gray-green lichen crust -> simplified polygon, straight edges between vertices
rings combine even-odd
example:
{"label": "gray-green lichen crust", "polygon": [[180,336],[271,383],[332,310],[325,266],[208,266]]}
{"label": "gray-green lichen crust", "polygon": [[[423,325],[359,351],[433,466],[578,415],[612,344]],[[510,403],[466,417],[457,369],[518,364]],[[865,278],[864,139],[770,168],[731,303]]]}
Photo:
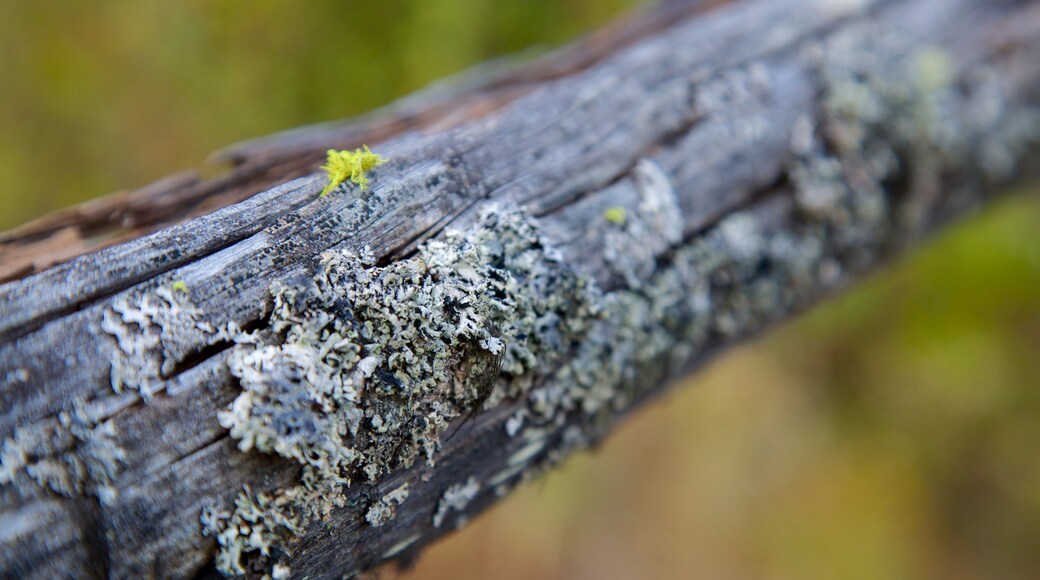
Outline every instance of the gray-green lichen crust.
{"label": "gray-green lichen crust", "polygon": [[146,402],[165,385],[165,380],[173,374],[178,364],[199,350],[199,344],[211,345],[222,342],[249,342],[251,337],[242,333],[232,321],[220,327],[211,324],[189,300],[187,287],[183,281],[177,281],[167,286],[132,292],[118,298],[102,314],[100,329],[114,340],[115,346],[110,355],[110,381],[112,389],[118,394],[126,390],[137,391]]}
{"label": "gray-green lichen crust", "polygon": [[[541,237],[533,223],[520,212],[488,210],[477,227],[465,234],[456,232],[424,245],[414,258],[379,267],[369,253],[344,250],[324,254],[318,274],[272,288],[271,335],[264,341],[235,350],[227,363],[244,391],[219,418],[243,450],[255,449],[293,459],[304,467],[300,486],[265,499],[264,515],[245,493],[232,514],[206,513],[206,528],[223,546],[218,564],[227,573],[240,572],[239,555],[244,551],[267,552],[276,538],[271,523],[291,529],[344,503],[343,487],[357,480],[373,481],[396,468],[410,466],[418,456],[432,463],[448,421],[478,408],[490,398],[500,373],[517,379],[501,381],[509,387],[493,396],[519,396],[545,367],[579,344],[597,313],[598,295],[591,283],[575,275]],[[266,512],[280,510],[274,519]]]}
{"label": "gray-green lichen crust", "polygon": [[391,520],[395,517],[396,507],[404,503],[410,493],[408,489],[408,484],[405,483],[386,494],[377,502],[374,502],[366,514],[366,520],[371,526],[378,527]]}
{"label": "gray-green lichen crust", "polygon": [[[541,387],[528,393],[528,408],[513,414],[504,425],[510,436],[523,434],[527,441],[490,482],[500,494],[571,452],[591,445],[632,401],[711,349],[752,333],[798,309],[872,265],[933,225],[925,221],[979,200],[988,183],[1014,173],[1013,164],[1031,137],[1015,125],[1038,126],[1035,109],[1023,115],[1008,115],[1000,86],[983,82],[968,99],[954,84],[949,58],[939,49],[918,46],[868,26],[841,33],[809,56],[822,88],[818,117],[805,116],[792,136],[788,181],[793,195],[760,201],[755,207],[730,214],[715,226],[673,247],[667,255],[641,256],[639,251],[619,253],[606,231],[606,258],[616,272],[652,272],[652,275],[625,275],[625,285],[602,296],[603,315],[567,363]],[[625,227],[626,247],[647,247],[658,241],[648,236],[667,234],[658,228],[640,235],[639,228]],[[548,447],[542,433],[546,424],[565,425],[558,444]],[[563,414],[584,413],[589,421],[563,420]],[[629,225],[627,220],[609,220],[611,229]]]}
{"label": "gray-green lichen crust", "polygon": [[100,419],[96,407],[77,399],[71,406],[58,414],[57,421],[45,426],[15,431],[14,435],[0,443],[0,485],[6,484],[25,485],[32,481],[40,487],[65,496],[72,496],[88,493],[95,496],[104,504],[112,504],[118,495],[114,483],[125,458],[125,452],[116,442],[116,428],[112,421]]}
{"label": "gray-green lichen crust", "polygon": [[[433,516],[432,522],[435,527],[440,527],[444,522],[447,516],[453,511],[462,512],[477,494],[480,490],[480,484],[474,477],[470,477],[463,483],[453,484],[446,489],[438,503],[437,509]],[[465,521],[455,523],[457,527],[461,527]]]}

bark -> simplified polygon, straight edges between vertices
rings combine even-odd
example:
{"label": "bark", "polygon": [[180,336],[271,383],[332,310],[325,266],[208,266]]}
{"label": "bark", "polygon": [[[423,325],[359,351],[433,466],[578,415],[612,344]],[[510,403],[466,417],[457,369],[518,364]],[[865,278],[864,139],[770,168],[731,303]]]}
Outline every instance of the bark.
{"label": "bark", "polygon": [[[1028,2],[977,0],[891,0],[807,3],[793,0],[750,0],[717,6],[669,4],[614,29],[613,34],[497,76],[485,73],[389,109],[357,124],[311,128],[238,147],[220,155],[237,167],[217,181],[154,188],[173,196],[161,212],[162,196],[115,198],[22,228],[0,241],[22,249],[65,228],[107,227],[139,206],[158,213],[124,232],[129,240],[0,285],[0,568],[4,575],[61,576],[213,575],[219,571],[321,576],[347,574],[410,555],[567,455],[600,441],[616,421],[708,358],[847,285],[932,231],[1035,175],[1040,144],[1040,6]],[[312,170],[316,152],[361,140],[387,158],[364,191],[348,183],[322,198],[323,174],[267,186]],[[264,192],[144,236],[140,232],[204,212],[214,191],[236,201],[260,187]],[[34,258],[9,272],[13,279],[45,262]],[[94,248],[79,244],[66,258]]]}

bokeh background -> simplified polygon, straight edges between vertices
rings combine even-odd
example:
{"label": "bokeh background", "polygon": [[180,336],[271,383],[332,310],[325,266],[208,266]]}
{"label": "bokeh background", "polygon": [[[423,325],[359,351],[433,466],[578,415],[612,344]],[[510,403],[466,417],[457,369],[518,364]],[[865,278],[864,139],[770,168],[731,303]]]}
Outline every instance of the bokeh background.
{"label": "bokeh background", "polygon": [[[626,422],[597,452],[570,459],[561,470],[529,486],[425,553],[405,578],[1040,578],[1040,200],[1035,192],[1021,192],[940,235],[930,245],[827,304],[716,361],[708,369]],[[0,231],[69,204],[119,189],[132,188],[202,161],[213,149],[288,127],[358,114],[473,64],[511,52],[545,50],[612,19],[640,2],[636,0],[394,0],[375,2],[241,0],[0,0]]]}

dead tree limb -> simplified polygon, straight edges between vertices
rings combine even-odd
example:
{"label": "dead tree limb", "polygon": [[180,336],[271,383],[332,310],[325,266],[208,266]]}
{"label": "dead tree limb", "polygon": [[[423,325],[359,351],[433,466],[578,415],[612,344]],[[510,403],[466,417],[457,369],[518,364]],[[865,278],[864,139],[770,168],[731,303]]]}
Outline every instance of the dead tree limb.
{"label": "dead tree limb", "polygon": [[[372,171],[369,189],[346,186],[321,199],[323,175],[296,179],[183,223],[112,246],[0,286],[0,570],[4,576],[179,576],[229,573],[316,576],[348,574],[414,552],[570,453],[597,443],[620,417],[711,356],[847,285],[937,227],[972,210],[994,195],[1035,176],[1040,145],[1040,4],[981,0],[861,0],[846,2],[746,0],[703,11],[689,9],[670,26],[648,26],[636,41],[607,44],[611,53],[539,76],[493,106],[431,108],[424,122],[364,135],[390,162]],[[278,182],[313,168],[315,152],[350,141],[326,126],[261,141],[224,154],[257,183]],[[17,231],[0,240],[12,247],[102,214],[81,210]],[[227,182],[192,191],[186,214],[171,210],[153,224],[195,214],[210,194],[246,186]],[[94,207],[125,208],[118,198]]]}

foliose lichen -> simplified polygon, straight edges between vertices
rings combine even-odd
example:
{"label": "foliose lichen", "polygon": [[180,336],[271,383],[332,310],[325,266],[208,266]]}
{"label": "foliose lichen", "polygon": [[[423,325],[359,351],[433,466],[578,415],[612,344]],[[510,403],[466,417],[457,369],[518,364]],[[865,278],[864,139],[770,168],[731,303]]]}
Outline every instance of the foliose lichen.
{"label": "foliose lichen", "polygon": [[21,486],[32,482],[41,487],[68,497],[87,493],[97,497],[103,504],[111,504],[118,498],[114,482],[125,459],[125,452],[116,442],[117,431],[112,420],[101,420],[97,409],[77,398],[70,407],[58,413],[57,421],[49,425],[38,425],[31,429],[17,430],[0,444],[0,485],[11,484]]}
{"label": "foliose lichen", "polygon": [[470,477],[466,482],[453,484],[446,489],[438,503],[437,509],[433,516],[433,523],[434,527],[440,527],[449,514],[453,511],[462,512],[473,498],[477,495],[481,487],[476,478]]}
{"label": "foliose lichen", "polygon": [[[987,182],[1014,173],[1009,168],[1033,138],[1015,124],[1038,127],[1035,112],[1010,114],[999,87],[983,82],[968,95],[953,83],[952,63],[942,50],[921,46],[869,26],[841,32],[808,55],[823,88],[817,117],[800,120],[792,137],[793,158],[787,171],[794,201],[793,214],[783,200],[763,201],[752,208],[732,213],[714,226],[688,240],[681,240],[681,222],[675,227],[638,228],[638,218],[605,230],[605,258],[624,283],[602,296],[602,314],[572,357],[548,380],[526,394],[527,407],[506,421],[507,432],[527,440],[489,482],[498,494],[544,470],[571,452],[589,446],[605,433],[615,417],[641,395],[711,349],[754,332],[796,310],[874,263],[927,228],[939,205],[976,201]],[[657,215],[680,215],[665,193],[671,190],[663,171],[642,196],[670,209]],[[653,246],[661,234],[668,236],[671,250],[640,259],[639,249]],[[546,426],[563,428],[563,435],[550,446],[542,436]],[[656,175],[652,163],[640,166]],[[955,191],[938,190],[940,182]],[[576,421],[575,412],[588,418]]]}
{"label": "foliose lichen", "polygon": [[201,345],[210,345],[222,342],[250,342],[253,336],[244,333],[231,321],[219,327],[213,324],[192,304],[186,283],[179,281],[168,286],[164,285],[119,297],[102,313],[101,330],[115,340],[117,348],[112,352],[110,381],[112,389],[118,394],[128,389],[137,392],[146,401],[165,385],[165,380],[173,374],[177,365],[198,351]]}
{"label": "foliose lichen", "polygon": [[381,526],[394,518],[396,514],[396,507],[404,503],[409,494],[408,488],[408,484],[404,483],[385,495],[377,502],[372,505],[366,514],[366,521],[374,527]]}
{"label": "foliose lichen", "polygon": [[221,571],[237,573],[242,552],[257,551],[266,556],[278,538],[278,528],[295,531],[301,523],[344,504],[343,488],[358,479],[372,481],[394,469],[411,465],[418,456],[432,463],[448,421],[484,404],[499,383],[501,396],[520,396],[545,369],[579,344],[598,313],[598,295],[592,283],[576,275],[542,238],[533,222],[519,211],[488,209],[477,227],[465,233],[452,232],[423,246],[416,257],[380,267],[368,251],[341,250],[324,254],[317,274],[272,287],[271,335],[261,342],[240,347],[229,356],[228,365],[244,391],[219,418],[242,448],[278,454],[304,466],[300,485],[264,499],[262,509],[249,493],[240,494],[235,511],[222,518],[206,517],[205,528],[219,539]]}

